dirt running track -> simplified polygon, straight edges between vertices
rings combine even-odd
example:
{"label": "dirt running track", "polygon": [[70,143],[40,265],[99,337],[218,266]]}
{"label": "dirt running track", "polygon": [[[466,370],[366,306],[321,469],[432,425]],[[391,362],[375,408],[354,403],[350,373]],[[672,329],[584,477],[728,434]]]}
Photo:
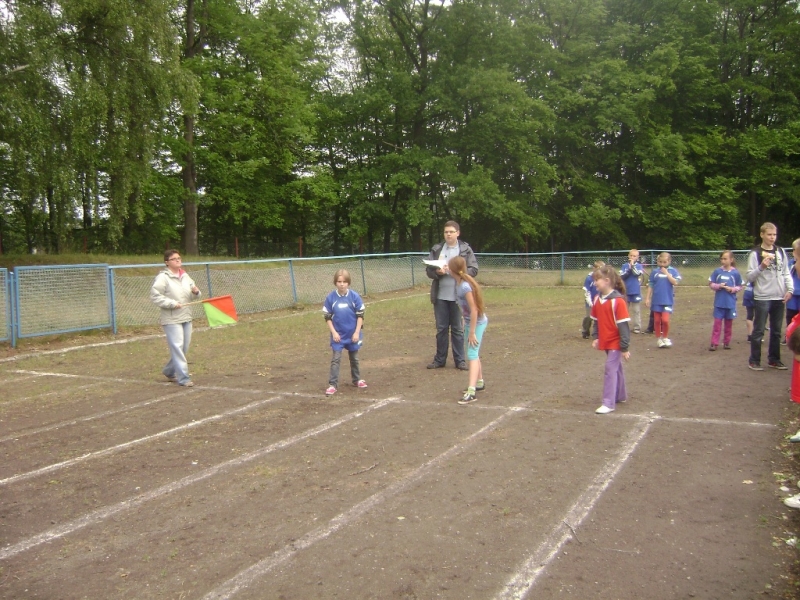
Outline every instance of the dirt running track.
{"label": "dirt running track", "polygon": [[456,369],[425,370],[433,351],[432,311],[424,295],[373,304],[369,309],[361,369],[370,386],[364,391],[345,385],[330,400],[323,395],[329,358],[323,321],[315,314],[195,334],[191,356],[196,388],[187,390],[161,380],[159,366],[166,355],[163,338],[33,358],[0,364],[0,598],[17,599],[455,599],[568,598],[595,599],[736,598],[787,597],[783,579],[794,552],[781,542],[799,522],[781,502],[775,473],[782,469],[780,421],[797,416],[788,399],[789,372],[749,372],[743,320],[737,321],[733,350],[707,352],[710,295],[707,290],[681,290],[671,350],[657,350],[652,336],[636,336],[626,370],[630,399],[612,415],[596,417],[604,358],[578,336],[582,298],[576,290],[487,291],[490,321],[483,352],[487,389],[476,404],[461,408],[455,401],[466,380]]}

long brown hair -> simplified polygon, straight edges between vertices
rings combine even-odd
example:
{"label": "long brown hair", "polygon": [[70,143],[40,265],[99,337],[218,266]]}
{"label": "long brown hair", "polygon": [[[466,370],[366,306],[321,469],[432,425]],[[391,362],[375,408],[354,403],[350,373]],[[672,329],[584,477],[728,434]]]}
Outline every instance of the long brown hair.
{"label": "long brown hair", "polygon": [[626,288],[622,279],[614,267],[607,265],[603,265],[595,270],[592,275],[592,276],[595,281],[601,278],[605,278],[609,279],[614,290],[618,291],[623,296],[627,295]]}
{"label": "long brown hair", "polygon": [[723,250],[725,251],[721,252],[720,257],[721,258],[727,254],[730,256],[731,261],[730,266],[735,268],[736,266],[735,256],[731,250]]}
{"label": "long brown hair", "polygon": [[478,312],[479,317],[485,314],[485,309],[483,301],[481,288],[475,279],[467,273],[466,266],[466,262],[464,258],[460,256],[456,256],[448,261],[448,267],[451,273],[455,273],[460,278],[468,282],[472,288],[474,298]]}

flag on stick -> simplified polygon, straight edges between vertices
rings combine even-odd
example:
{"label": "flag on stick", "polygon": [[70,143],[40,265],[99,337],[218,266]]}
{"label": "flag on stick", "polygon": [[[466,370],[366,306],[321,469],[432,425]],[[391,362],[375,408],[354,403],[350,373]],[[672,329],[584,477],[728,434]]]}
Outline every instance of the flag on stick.
{"label": "flag on stick", "polygon": [[203,306],[209,327],[214,327],[233,324],[238,321],[236,310],[233,301],[232,296],[227,295],[203,300],[202,299]]}

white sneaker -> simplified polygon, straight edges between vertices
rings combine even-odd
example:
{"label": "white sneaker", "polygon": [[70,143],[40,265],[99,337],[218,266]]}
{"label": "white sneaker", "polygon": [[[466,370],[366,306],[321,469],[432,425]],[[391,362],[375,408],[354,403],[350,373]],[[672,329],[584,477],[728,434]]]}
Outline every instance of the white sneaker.
{"label": "white sneaker", "polygon": [[791,496],[784,499],[784,504],[789,507],[793,508],[800,509],[800,493],[799,495]]}
{"label": "white sneaker", "polygon": [[668,338],[664,338],[663,341],[663,347],[669,348],[672,347],[672,343],[670,339]]}
{"label": "white sneaker", "polygon": [[662,338],[658,338],[657,341],[657,347],[660,348],[661,348],[665,347],[664,339]]}
{"label": "white sneaker", "polygon": [[602,405],[594,412],[597,414],[607,414],[613,412],[615,409],[607,407],[608,406]]}

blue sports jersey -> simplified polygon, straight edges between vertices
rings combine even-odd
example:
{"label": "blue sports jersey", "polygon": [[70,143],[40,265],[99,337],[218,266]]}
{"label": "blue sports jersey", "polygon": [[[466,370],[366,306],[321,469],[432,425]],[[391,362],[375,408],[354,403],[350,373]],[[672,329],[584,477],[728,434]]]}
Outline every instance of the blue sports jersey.
{"label": "blue sports jersey", "polygon": [[643,272],[643,268],[641,264],[637,262],[633,266],[627,261],[622,267],[620,271],[620,275],[625,285],[628,298],[637,297],[641,300],[640,296],[641,294],[640,276]]}
{"label": "blue sports jersey", "polygon": [[598,291],[597,291],[593,277],[593,272],[588,274],[584,282],[583,289],[584,291],[589,293],[590,297],[589,301],[586,306],[591,306],[594,300],[598,295]]}
{"label": "blue sports jersey", "polygon": [[[651,273],[649,280],[652,289],[651,306],[667,306],[671,307],[674,303],[674,287],[667,278],[667,275],[663,274],[660,267],[655,267]],[[667,269],[670,275],[679,282],[681,277],[677,270],[670,266]]]}
{"label": "blue sports jersey", "polygon": [[[348,289],[347,295],[340,296],[337,290],[333,290],[326,298],[323,305],[323,313],[332,315],[333,326],[340,337],[341,342],[335,343],[331,335],[331,346],[334,350],[339,351],[346,349],[350,351],[358,351],[361,346],[361,340],[356,343],[351,341],[357,325],[357,312],[363,312],[365,308],[363,301],[359,294],[352,289]],[[359,335],[363,337],[363,330]]]}
{"label": "blue sports jersey", "polygon": [[742,305],[745,307],[754,307],[754,292],[753,287],[751,282],[747,281],[746,280],[743,294]]}
{"label": "blue sports jersey", "polygon": [[[470,320],[471,314],[469,304],[466,297],[468,293],[472,292],[473,289],[469,283],[462,280],[460,284],[457,285],[456,291],[457,301],[461,309],[466,326],[470,324]],[[485,313],[478,318],[477,326],[478,325],[488,322],[488,319]]]}
{"label": "blue sports jersey", "polygon": [[786,308],[791,310],[800,311],[800,278],[798,277],[796,261],[793,258],[789,263],[790,272],[792,277],[794,289],[794,295],[786,302]]}
{"label": "blue sports jersey", "polygon": [[[732,287],[741,287],[742,283],[742,278],[738,271],[734,267],[729,271],[724,270],[722,267],[715,269],[709,278],[709,282]],[[720,289],[715,291],[714,307],[725,309],[736,309],[736,295],[725,290]]]}

